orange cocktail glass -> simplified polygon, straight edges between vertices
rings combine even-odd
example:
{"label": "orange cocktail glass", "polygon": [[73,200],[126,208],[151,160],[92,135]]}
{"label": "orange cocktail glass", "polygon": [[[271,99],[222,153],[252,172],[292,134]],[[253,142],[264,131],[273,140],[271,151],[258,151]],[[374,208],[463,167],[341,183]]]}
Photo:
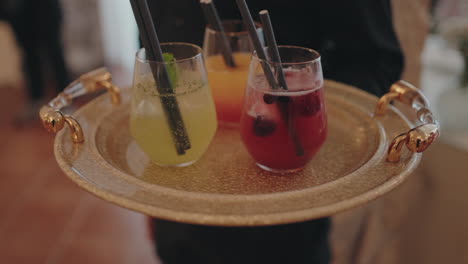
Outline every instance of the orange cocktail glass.
{"label": "orange cocktail glass", "polygon": [[[221,33],[208,26],[205,31],[204,45],[203,46],[209,81],[216,107],[218,120],[223,124],[229,123],[234,124],[239,123],[243,105],[243,100],[253,46],[246,30],[241,20],[225,20],[222,23],[232,50],[236,67],[230,67],[225,64],[222,54],[221,38],[219,36]],[[258,25],[257,31],[263,40],[261,28]]]}

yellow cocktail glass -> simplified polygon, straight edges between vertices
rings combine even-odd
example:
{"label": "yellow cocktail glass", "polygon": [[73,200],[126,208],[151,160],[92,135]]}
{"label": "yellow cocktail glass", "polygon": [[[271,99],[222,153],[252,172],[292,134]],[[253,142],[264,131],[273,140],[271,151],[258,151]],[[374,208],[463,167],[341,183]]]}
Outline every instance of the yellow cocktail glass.
{"label": "yellow cocktail glass", "polygon": [[[149,157],[155,163],[162,166],[187,166],[199,159],[207,149],[216,131],[217,123],[215,107],[209,87],[200,48],[194,45],[182,43],[166,43],[161,45],[163,52],[175,57],[172,62],[165,63],[173,85],[173,93],[160,93],[152,73],[152,67],[161,67],[162,63],[151,62],[145,59],[144,48],[137,53],[134,77],[133,94],[131,103],[130,120],[130,130],[131,134],[139,146]],[[170,125],[168,111],[179,111],[184,130],[174,131]],[[185,133],[188,138],[190,147],[181,154],[176,147],[176,139],[181,133]]]}

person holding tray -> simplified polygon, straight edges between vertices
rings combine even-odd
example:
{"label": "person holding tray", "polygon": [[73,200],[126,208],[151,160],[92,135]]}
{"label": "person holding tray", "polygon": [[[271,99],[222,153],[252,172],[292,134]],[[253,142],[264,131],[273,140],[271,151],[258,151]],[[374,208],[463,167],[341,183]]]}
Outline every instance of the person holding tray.
{"label": "person holding tray", "polygon": [[[325,78],[353,85],[378,96],[382,95],[392,83],[399,79],[403,68],[403,56],[392,25],[390,0],[357,0],[353,1],[299,0],[284,1],[274,0],[252,0],[248,2],[252,14],[258,14],[259,10],[267,9],[271,14],[278,44],[288,44],[315,49],[321,53],[324,74]],[[329,242],[330,218],[323,218],[310,221],[277,226],[255,227],[217,227],[183,224],[160,220],[154,220],[154,235],[158,254],[165,264],[183,263],[331,263],[333,257],[330,251]],[[162,41],[181,41],[201,44],[205,25],[202,11],[197,1],[182,0],[178,1],[156,1],[148,2]],[[221,16],[226,19],[239,19],[239,12],[235,1],[217,1],[216,5]]]}
{"label": "person holding tray", "polygon": [[[327,1],[323,0],[293,0],[289,1],[271,0],[249,0],[248,4],[251,12],[255,14],[264,9],[268,10],[273,18],[273,25],[278,45],[292,45],[310,48],[318,51],[321,55],[323,69],[325,78],[353,85],[373,94],[379,96],[383,95],[394,81],[399,79],[403,69],[403,54],[394,30],[392,19],[390,0],[356,0],[352,1],[338,0]],[[206,23],[199,1],[185,0],[172,1],[164,0],[162,1],[150,1],[149,6],[152,12],[161,42],[179,41],[202,45]],[[216,6],[222,20],[233,19],[240,19],[240,14],[234,0],[227,1],[215,1]]]}

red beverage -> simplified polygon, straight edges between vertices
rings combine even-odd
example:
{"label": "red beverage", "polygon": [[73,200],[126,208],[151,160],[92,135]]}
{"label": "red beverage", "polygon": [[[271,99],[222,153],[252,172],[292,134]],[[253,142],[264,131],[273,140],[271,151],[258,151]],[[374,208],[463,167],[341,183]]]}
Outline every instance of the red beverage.
{"label": "red beverage", "polygon": [[284,172],[301,170],[313,158],[325,141],[327,134],[327,121],[323,91],[323,80],[315,75],[311,75],[309,71],[297,70],[299,71],[285,71],[286,81],[289,87],[288,91],[281,91],[271,90],[263,77],[255,77],[249,82],[241,122],[241,137],[249,152],[260,167],[267,170]]}

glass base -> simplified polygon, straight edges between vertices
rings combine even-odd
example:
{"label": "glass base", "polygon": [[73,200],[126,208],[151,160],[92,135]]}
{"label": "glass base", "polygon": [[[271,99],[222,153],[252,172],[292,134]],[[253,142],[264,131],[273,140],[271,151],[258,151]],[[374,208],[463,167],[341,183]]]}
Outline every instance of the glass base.
{"label": "glass base", "polygon": [[177,167],[177,168],[190,166],[190,165],[194,164],[197,160],[192,160],[194,161],[191,161],[179,164],[172,165],[162,164],[158,163],[153,161],[155,164],[161,167]]}
{"label": "glass base", "polygon": [[300,171],[304,169],[304,167],[297,168],[293,169],[274,169],[258,163],[256,163],[257,166],[266,171],[282,174],[287,174],[296,172]]}

